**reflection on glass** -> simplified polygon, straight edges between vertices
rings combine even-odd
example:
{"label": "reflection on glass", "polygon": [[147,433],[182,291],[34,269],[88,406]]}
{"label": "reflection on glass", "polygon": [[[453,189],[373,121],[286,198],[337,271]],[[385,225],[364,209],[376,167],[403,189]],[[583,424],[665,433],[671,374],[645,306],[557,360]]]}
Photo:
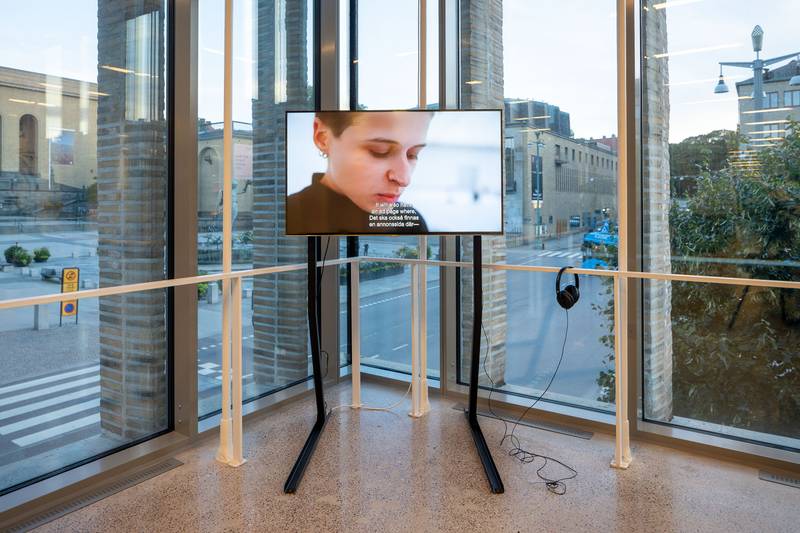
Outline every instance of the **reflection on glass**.
{"label": "reflection on glass", "polygon": [[[166,1],[81,0],[67,3],[22,3],[4,11],[0,21],[0,246],[0,300],[59,292],[63,279],[79,290],[164,279],[167,262],[168,157],[167,150]],[[168,417],[166,291],[151,291],[82,301],[77,305],[48,305],[4,311],[0,321],[0,341],[6,349],[0,352],[0,481],[0,491],[167,429]]]}
{"label": "reflection on glass", "polygon": [[61,312],[58,303],[0,311],[0,337],[5,348],[0,361],[3,370],[0,382],[0,493],[5,493],[52,472],[159,433],[168,429],[168,380],[165,336],[166,308],[162,305],[158,314],[152,311],[152,302],[165,302],[165,290],[126,294],[126,305],[143,305],[149,316],[139,315],[138,319],[150,321],[154,333],[161,334],[161,346],[153,338],[142,338],[135,344],[131,327],[117,329],[123,345],[115,355],[108,348],[108,309],[120,306],[120,297],[78,300],[77,313]]}
{"label": "reflection on glass", "polygon": [[[359,290],[360,294],[360,320],[361,364],[405,372],[411,371],[411,267],[403,264],[364,260],[360,264]],[[427,271],[427,348],[428,376],[439,377],[439,269],[431,266]],[[374,237],[358,237],[359,255],[373,257],[418,258],[418,237]],[[439,238],[428,238],[428,258],[439,259]]]}
{"label": "reflection on glass", "polygon": [[[388,2],[358,1],[358,56],[356,60],[358,108],[381,109],[415,109],[419,103],[418,85],[419,79],[419,3],[414,0]],[[360,268],[361,346],[362,365],[411,372],[411,299],[410,266],[371,261],[362,261]],[[428,376],[439,376],[439,268],[429,268],[427,276],[427,348]],[[418,258],[418,237],[368,237],[357,238],[357,256]],[[438,84],[433,82],[439,77],[436,68],[437,33],[433,29],[436,18],[436,3],[428,2],[427,102],[431,108],[438,99]],[[438,258],[439,238],[428,237],[428,258]]]}
{"label": "reflection on glass", "polygon": [[[484,301],[484,330],[481,334],[481,367],[479,371],[479,384],[512,393],[536,397],[542,394],[558,366],[558,372],[545,397],[549,401],[614,412],[614,392],[613,376],[614,360],[612,278],[580,276],[580,300],[568,313],[558,305],[553,294],[553,274],[510,272],[506,278],[508,296],[504,308],[499,309]],[[471,328],[463,341],[460,377],[462,382],[468,382],[471,347]],[[471,306],[463,310],[467,323],[472,317],[471,299],[461,298]],[[504,315],[503,327],[496,326],[492,318],[500,314]],[[574,284],[570,275],[562,280],[562,285]],[[491,312],[487,321],[486,310]],[[491,272],[484,270],[484,277]]]}
{"label": "reflection on glass", "polygon": [[[800,228],[797,224],[800,184],[797,172],[800,143],[797,127],[800,111],[794,104],[792,79],[797,73],[799,48],[791,18],[797,7],[790,1],[774,2],[767,11],[753,11],[751,2],[731,1],[722,13],[708,2],[643,13],[642,94],[647,95],[647,105],[642,107],[642,175],[645,269],[671,273],[800,281]],[[799,437],[790,429],[800,426],[800,408],[788,390],[796,390],[798,324],[796,291],[653,281],[644,285],[644,418],[795,448],[785,437]],[[722,27],[730,46],[709,46],[708,36],[718,35]],[[705,21],[707,31],[698,32],[697,20]],[[675,50],[695,50],[690,54],[664,54]],[[709,79],[719,69],[719,79]]]}
{"label": "reflection on glass", "polygon": [[[285,237],[284,216],[285,179],[284,172],[284,117],[286,111],[313,108],[313,88],[311,84],[312,2],[242,0],[234,5],[233,83],[233,179],[231,197],[233,212],[233,268],[237,270],[306,262],[306,239]],[[246,374],[250,374],[244,392],[246,400],[306,378],[309,374],[305,270],[273,276],[261,276],[244,282],[244,346]],[[221,270],[222,242],[222,101],[223,39],[222,16],[224,4],[213,0],[202,0],[200,6],[198,97],[198,272],[217,272]],[[219,365],[221,351],[210,346],[218,344],[220,292],[209,286],[208,291],[198,302],[198,365]],[[219,410],[220,382],[201,378],[200,417]]]}
{"label": "reflection on glass", "polygon": [[[504,107],[504,231],[504,238],[483,237],[483,262],[606,269],[617,269],[618,230],[616,192],[618,166],[615,107],[606,105],[616,99],[615,3],[506,0],[502,4],[474,3],[461,16],[461,103],[467,108]],[[555,306],[554,275],[487,271],[483,273],[484,295],[483,324],[486,331],[482,341],[480,384],[490,384],[486,374],[509,391],[531,396],[542,392],[559,359],[565,326],[563,311]],[[613,297],[608,280],[582,276],[580,302],[570,311],[571,328],[565,351],[565,361],[548,395],[550,399],[603,410],[613,410]],[[461,271],[461,358],[458,375],[462,384],[468,380],[472,322],[472,272],[467,269]],[[472,239],[461,239],[461,260],[472,261]],[[575,43],[592,41],[595,61],[585,62],[585,51]],[[541,24],[541,20],[556,20],[569,16],[569,26]],[[502,30],[502,41],[484,39]],[[591,78],[593,90],[581,90]],[[541,72],[557,72],[552,76],[543,76]],[[572,70],[564,65],[581,65]]]}
{"label": "reflection on glass", "polygon": [[[673,355],[670,362],[671,395],[663,396],[665,391],[656,387],[649,387],[646,415],[649,419],[800,450],[800,404],[796,394],[800,387],[799,373],[800,356],[794,348],[800,341],[800,291],[796,290],[673,282],[671,286],[672,298],[671,322]],[[645,372],[657,372],[660,359],[654,357],[646,361]]]}
{"label": "reflection on glass", "polygon": [[[359,108],[370,109],[407,109],[417,107],[418,103],[419,57],[419,2],[415,0],[367,0],[357,2],[358,54],[355,65],[358,74],[357,91]],[[430,40],[435,36],[429,36],[429,50],[436,42]]]}

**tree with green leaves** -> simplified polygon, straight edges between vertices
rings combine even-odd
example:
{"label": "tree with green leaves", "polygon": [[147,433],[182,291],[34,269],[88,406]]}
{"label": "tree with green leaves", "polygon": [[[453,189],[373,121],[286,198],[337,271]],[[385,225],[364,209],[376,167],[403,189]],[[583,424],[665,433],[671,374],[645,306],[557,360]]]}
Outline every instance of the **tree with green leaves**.
{"label": "tree with green leaves", "polygon": [[713,172],[721,170],[727,166],[729,152],[737,149],[744,140],[737,132],[729,130],[716,130],[706,134],[689,137],[678,143],[670,144],[670,171],[672,176],[694,176],[705,170]]}
{"label": "tree with green leaves", "polygon": [[[800,291],[749,286],[744,288],[731,285],[672,282],[673,390],[673,415],[733,427],[800,438]],[[800,128],[795,122],[789,126],[785,140],[759,152],[756,166],[739,166],[729,159],[717,170],[706,164],[698,169],[694,192],[681,204],[674,201],[670,213],[672,267],[673,273],[729,277],[800,281]],[[597,380],[603,389],[601,400],[614,401],[613,374],[613,370],[601,374]],[[601,341],[613,348],[613,338],[607,336]],[[613,362],[613,350],[606,359]],[[713,131],[709,138],[718,138]]]}

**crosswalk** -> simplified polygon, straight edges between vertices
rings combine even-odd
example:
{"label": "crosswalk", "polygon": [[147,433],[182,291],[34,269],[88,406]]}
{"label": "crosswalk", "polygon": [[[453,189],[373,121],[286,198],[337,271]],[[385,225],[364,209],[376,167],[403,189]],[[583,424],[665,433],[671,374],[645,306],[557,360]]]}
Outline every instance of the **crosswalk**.
{"label": "crosswalk", "polygon": [[[82,430],[94,426],[91,432],[99,433],[100,388],[100,366],[95,364],[14,383],[0,387],[0,453],[40,444],[55,438],[70,435],[76,440],[85,438],[89,435]],[[62,444],[60,438],[58,444]]]}
{"label": "crosswalk", "polygon": [[575,252],[571,250],[563,250],[559,251],[549,250],[543,250],[535,253],[533,257],[544,257],[563,258],[576,259],[582,256],[581,252]]}
{"label": "crosswalk", "polygon": [[[101,388],[100,383],[100,365],[92,364],[0,386],[0,463],[4,462],[3,456],[13,457],[19,451],[30,448],[33,453],[39,453],[32,449],[39,446],[43,451],[83,440],[101,434],[100,421]],[[199,394],[201,398],[218,395],[222,379],[222,369],[218,363],[205,362],[198,365]],[[246,384],[254,379],[251,373],[243,376]]]}

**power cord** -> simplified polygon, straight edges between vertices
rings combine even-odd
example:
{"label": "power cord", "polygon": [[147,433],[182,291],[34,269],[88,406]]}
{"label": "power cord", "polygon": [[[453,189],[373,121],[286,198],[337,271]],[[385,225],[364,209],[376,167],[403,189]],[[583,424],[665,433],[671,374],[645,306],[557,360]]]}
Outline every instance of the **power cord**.
{"label": "power cord", "polygon": [[[411,383],[410,383],[404,394],[397,402],[388,406],[377,407],[362,405],[360,409],[371,411],[381,411],[390,412],[400,405],[405,400],[409,393],[411,389]],[[328,410],[328,414],[332,413],[333,411],[347,407],[351,407],[351,404],[342,404],[334,407]]]}
{"label": "power cord", "polygon": [[[327,237],[325,250],[323,251],[322,264],[319,274],[317,276],[316,296],[317,302],[321,302],[321,286],[325,271],[325,264],[330,243],[332,237]],[[330,356],[328,352],[321,347],[321,332],[319,320],[317,322],[317,338],[320,345],[318,347],[321,355],[325,355],[325,371],[322,377],[322,380],[326,379],[329,371],[329,362]],[[326,412],[327,410],[327,400],[324,404]]]}
{"label": "power cord", "polygon": [[[371,411],[381,411],[390,412],[401,404],[407,397],[411,389],[411,381],[403,396],[396,402],[388,406],[376,407],[362,405],[359,409]],[[319,292],[321,286],[322,278],[324,274],[325,262],[331,238],[328,237],[323,255],[321,271],[318,279],[318,283],[317,287]],[[349,404],[343,404],[327,409],[327,403],[326,405],[326,410],[328,415],[329,415],[336,410],[352,406]],[[329,355],[326,351],[322,350],[320,352],[326,356],[326,367],[323,379],[327,377],[329,365]],[[321,338],[319,334],[317,338]]]}
{"label": "power cord", "polygon": [[[515,434],[515,430],[528,411],[532,409],[547,393],[553,382],[563,361],[569,328],[569,313],[565,309],[566,321],[566,326],[559,360],[555,370],[542,394],[537,397],[514,422],[511,432],[508,431],[508,421],[494,412],[491,402],[491,396],[495,389],[495,383],[488,371],[486,365],[490,351],[490,342],[484,326],[481,324],[486,343],[487,349],[483,364],[483,370],[491,384],[488,399],[488,407],[491,414],[496,418],[502,421],[504,425],[504,433],[499,443],[499,447],[502,447],[507,439],[511,446],[507,453],[524,464],[532,463],[538,458],[543,459],[543,463],[536,471],[537,477],[543,481],[535,483],[543,483],[551,493],[559,495],[566,494],[567,487],[565,482],[576,477],[579,473],[574,468],[555,458],[529,451],[521,447],[521,442]],[[554,479],[544,475],[543,471],[551,461],[561,466],[571,473],[566,476]]]}

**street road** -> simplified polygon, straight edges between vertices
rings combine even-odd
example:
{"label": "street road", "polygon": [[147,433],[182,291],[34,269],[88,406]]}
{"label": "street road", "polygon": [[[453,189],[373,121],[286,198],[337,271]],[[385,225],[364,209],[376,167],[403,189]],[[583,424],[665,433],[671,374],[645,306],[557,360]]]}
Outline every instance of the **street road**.
{"label": "street road", "polygon": [[[58,370],[58,361],[53,361],[53,371],[14,380],[0,379],[0,464],[35,458],[54,449],[76,447],[88,438],[99,439],[99,365],[91,362]],[[547,384],[559,358],[568,316],[555,303],[553,274],[507,272],[507,327],[505,383],[518,387],[541,389]],[[569,312],[569,335],[566,342],[564,360],[551,391],[581,401],[594,401],[600,393],[596,380],[601,371],[610,368],[605,359],[611,350],[599,340],[611,330],[597,309],[606,305],[610,297],[601,278],[581,277],[581,302]],[[404,370],[410,369],[410,279],[408,267],[403,274],[361,282],[361,351],[362,363]],[[218,408],[221,379],[221,305],[202,302],[198,305],[198,382],[201,414]],[[83,279],[97,279],[96,235],[90,232],[2,235],[2,247],[18,242],[28,249],[46,245],[54,256],[43,266],[80,266]],[[556,266],[581,264],[579,235],[546,243],[546,248],[521,247],[507,250],[507,263]],[[428,320],[427,337],[429,373],[437,375],[439,362],[439,281],[437,268],[428,268]],[[0,299],[58,292],[59,286],[11,269],[0,274]],[[252,351],[254,337],[250,301],[245,299],[243,341],[245,389],[253,392]],[[33,309],[0,311],[0,331],[15,332],[32,329]],[[360,253],[369,244],[368,255],[391,257],[400,244],[416,246],[417,238],[361,240]],[[98,326],[99,319],[96,299],[81,301],[80,320],[84,327]],[[433,258],[438,254],[438,238],[430,238]],[[57,325],[57,306],[51,306],[51,324]],[[346,302],[342,302],[339,319],[346,322]],[[96,345],[84,347],[96,351]],[[106,447],[115,443],[102,441]],[[502,376],[491,376],[497,382]]]}

